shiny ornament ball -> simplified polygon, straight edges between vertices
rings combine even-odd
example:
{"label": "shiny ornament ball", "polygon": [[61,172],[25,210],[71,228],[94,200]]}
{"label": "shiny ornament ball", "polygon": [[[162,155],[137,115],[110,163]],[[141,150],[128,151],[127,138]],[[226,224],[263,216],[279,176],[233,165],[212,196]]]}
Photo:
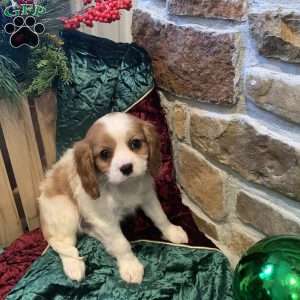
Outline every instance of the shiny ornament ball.
{"label": "shiny ornament ball", "polygon": [[280,235],[263,239],[250,248],[242,257],[235,270],[233,286],[235,300],[300,300],[300,236],[290,235]]}

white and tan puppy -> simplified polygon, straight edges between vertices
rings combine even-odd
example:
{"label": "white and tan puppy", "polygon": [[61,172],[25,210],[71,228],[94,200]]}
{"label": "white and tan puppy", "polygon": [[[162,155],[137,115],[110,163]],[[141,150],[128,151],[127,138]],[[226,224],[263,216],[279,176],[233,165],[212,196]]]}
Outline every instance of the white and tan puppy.
{"label": "white and tan puppy", "polygon": [[120,221],[126,216],[133,213],[137,208],[141,208],[145,213],[161,231],[164,238],[174,243],[188,243],[188,236],[181,227],[173,225],[168,219],[162,209],[156,195],[152,176],[158,172],[160,164],[160,150],[158,136],[154,128],[151,124],[125,113],[111,113],[97,120],[88,131],[85,138],[75,144],[73,148],[68,150],[46,175],[45,179],[41,186],[41,195],[39,199],[40,214],[43,233],[50,246],[60,255],[65,273],[69,278],[79,281],[83,279],[85,274],[85,263],[79,255],[76,245],[76,237],[78,232],[84,232],[101,241],[108,253],[116,258],[121,277],[128,283],[140,283],[143,278],[144,270],[143,266],[132,252],[130,244],[124,236],[120,228]]}

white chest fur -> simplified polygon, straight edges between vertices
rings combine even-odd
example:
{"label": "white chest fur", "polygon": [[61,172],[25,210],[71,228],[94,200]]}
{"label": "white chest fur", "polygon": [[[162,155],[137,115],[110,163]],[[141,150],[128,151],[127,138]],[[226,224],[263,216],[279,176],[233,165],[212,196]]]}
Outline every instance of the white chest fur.
{"label": "white chest fur", "polygon": [[127,216],[134,213],[137,208],[147,201],[147,196],[153,192],[153,179],[148,175],[145,176],[128,180],[123,184],[114,185],[112,184],[101,184],[100,188],[101,194],[100,198],[93,200],[82,190],[82,191],[78,200],[80,213],[84,219],[88,221],[91,219],[97,218],[109,223],[119,222]]}

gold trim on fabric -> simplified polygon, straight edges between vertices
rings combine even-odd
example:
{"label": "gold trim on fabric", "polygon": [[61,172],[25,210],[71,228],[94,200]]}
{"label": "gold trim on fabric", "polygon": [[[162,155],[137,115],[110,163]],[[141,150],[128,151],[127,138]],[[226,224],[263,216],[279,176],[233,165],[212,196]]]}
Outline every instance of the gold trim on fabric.
{"label": "gold trim on fabric", "polygon": [[126,109],[125,112],[127,112],[140,102],[143,100],[154,90],[155,86],[153,84],[153,87],[148,91],[139,99],[133,104]]}
{"label": "gold trim on fabric", "polygon": [[141,242],[145,242],[157,244],[163,244],[178,247],[188,248],[195,249],[199,249],[215,251],[219,252],[223,254],[223,253],[220,249],[208,247],[196,246],[187,245],[183,244],[177,244],[169,242],[157,241],[150,240],[144,239],[139,239],[141,240],[132,241],[129,243],[133,244]]}

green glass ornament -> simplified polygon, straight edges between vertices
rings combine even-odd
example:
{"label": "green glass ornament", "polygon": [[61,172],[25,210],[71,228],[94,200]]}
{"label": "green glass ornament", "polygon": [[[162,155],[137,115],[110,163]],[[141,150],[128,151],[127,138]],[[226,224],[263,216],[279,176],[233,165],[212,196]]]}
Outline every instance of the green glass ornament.
{"label": "green glass ornament", "polygon": [[290,235],[280,235],[263,239],[250,248],[242,257],[235,270],[233,286],[235,300],[300,300],[300,236]]}

